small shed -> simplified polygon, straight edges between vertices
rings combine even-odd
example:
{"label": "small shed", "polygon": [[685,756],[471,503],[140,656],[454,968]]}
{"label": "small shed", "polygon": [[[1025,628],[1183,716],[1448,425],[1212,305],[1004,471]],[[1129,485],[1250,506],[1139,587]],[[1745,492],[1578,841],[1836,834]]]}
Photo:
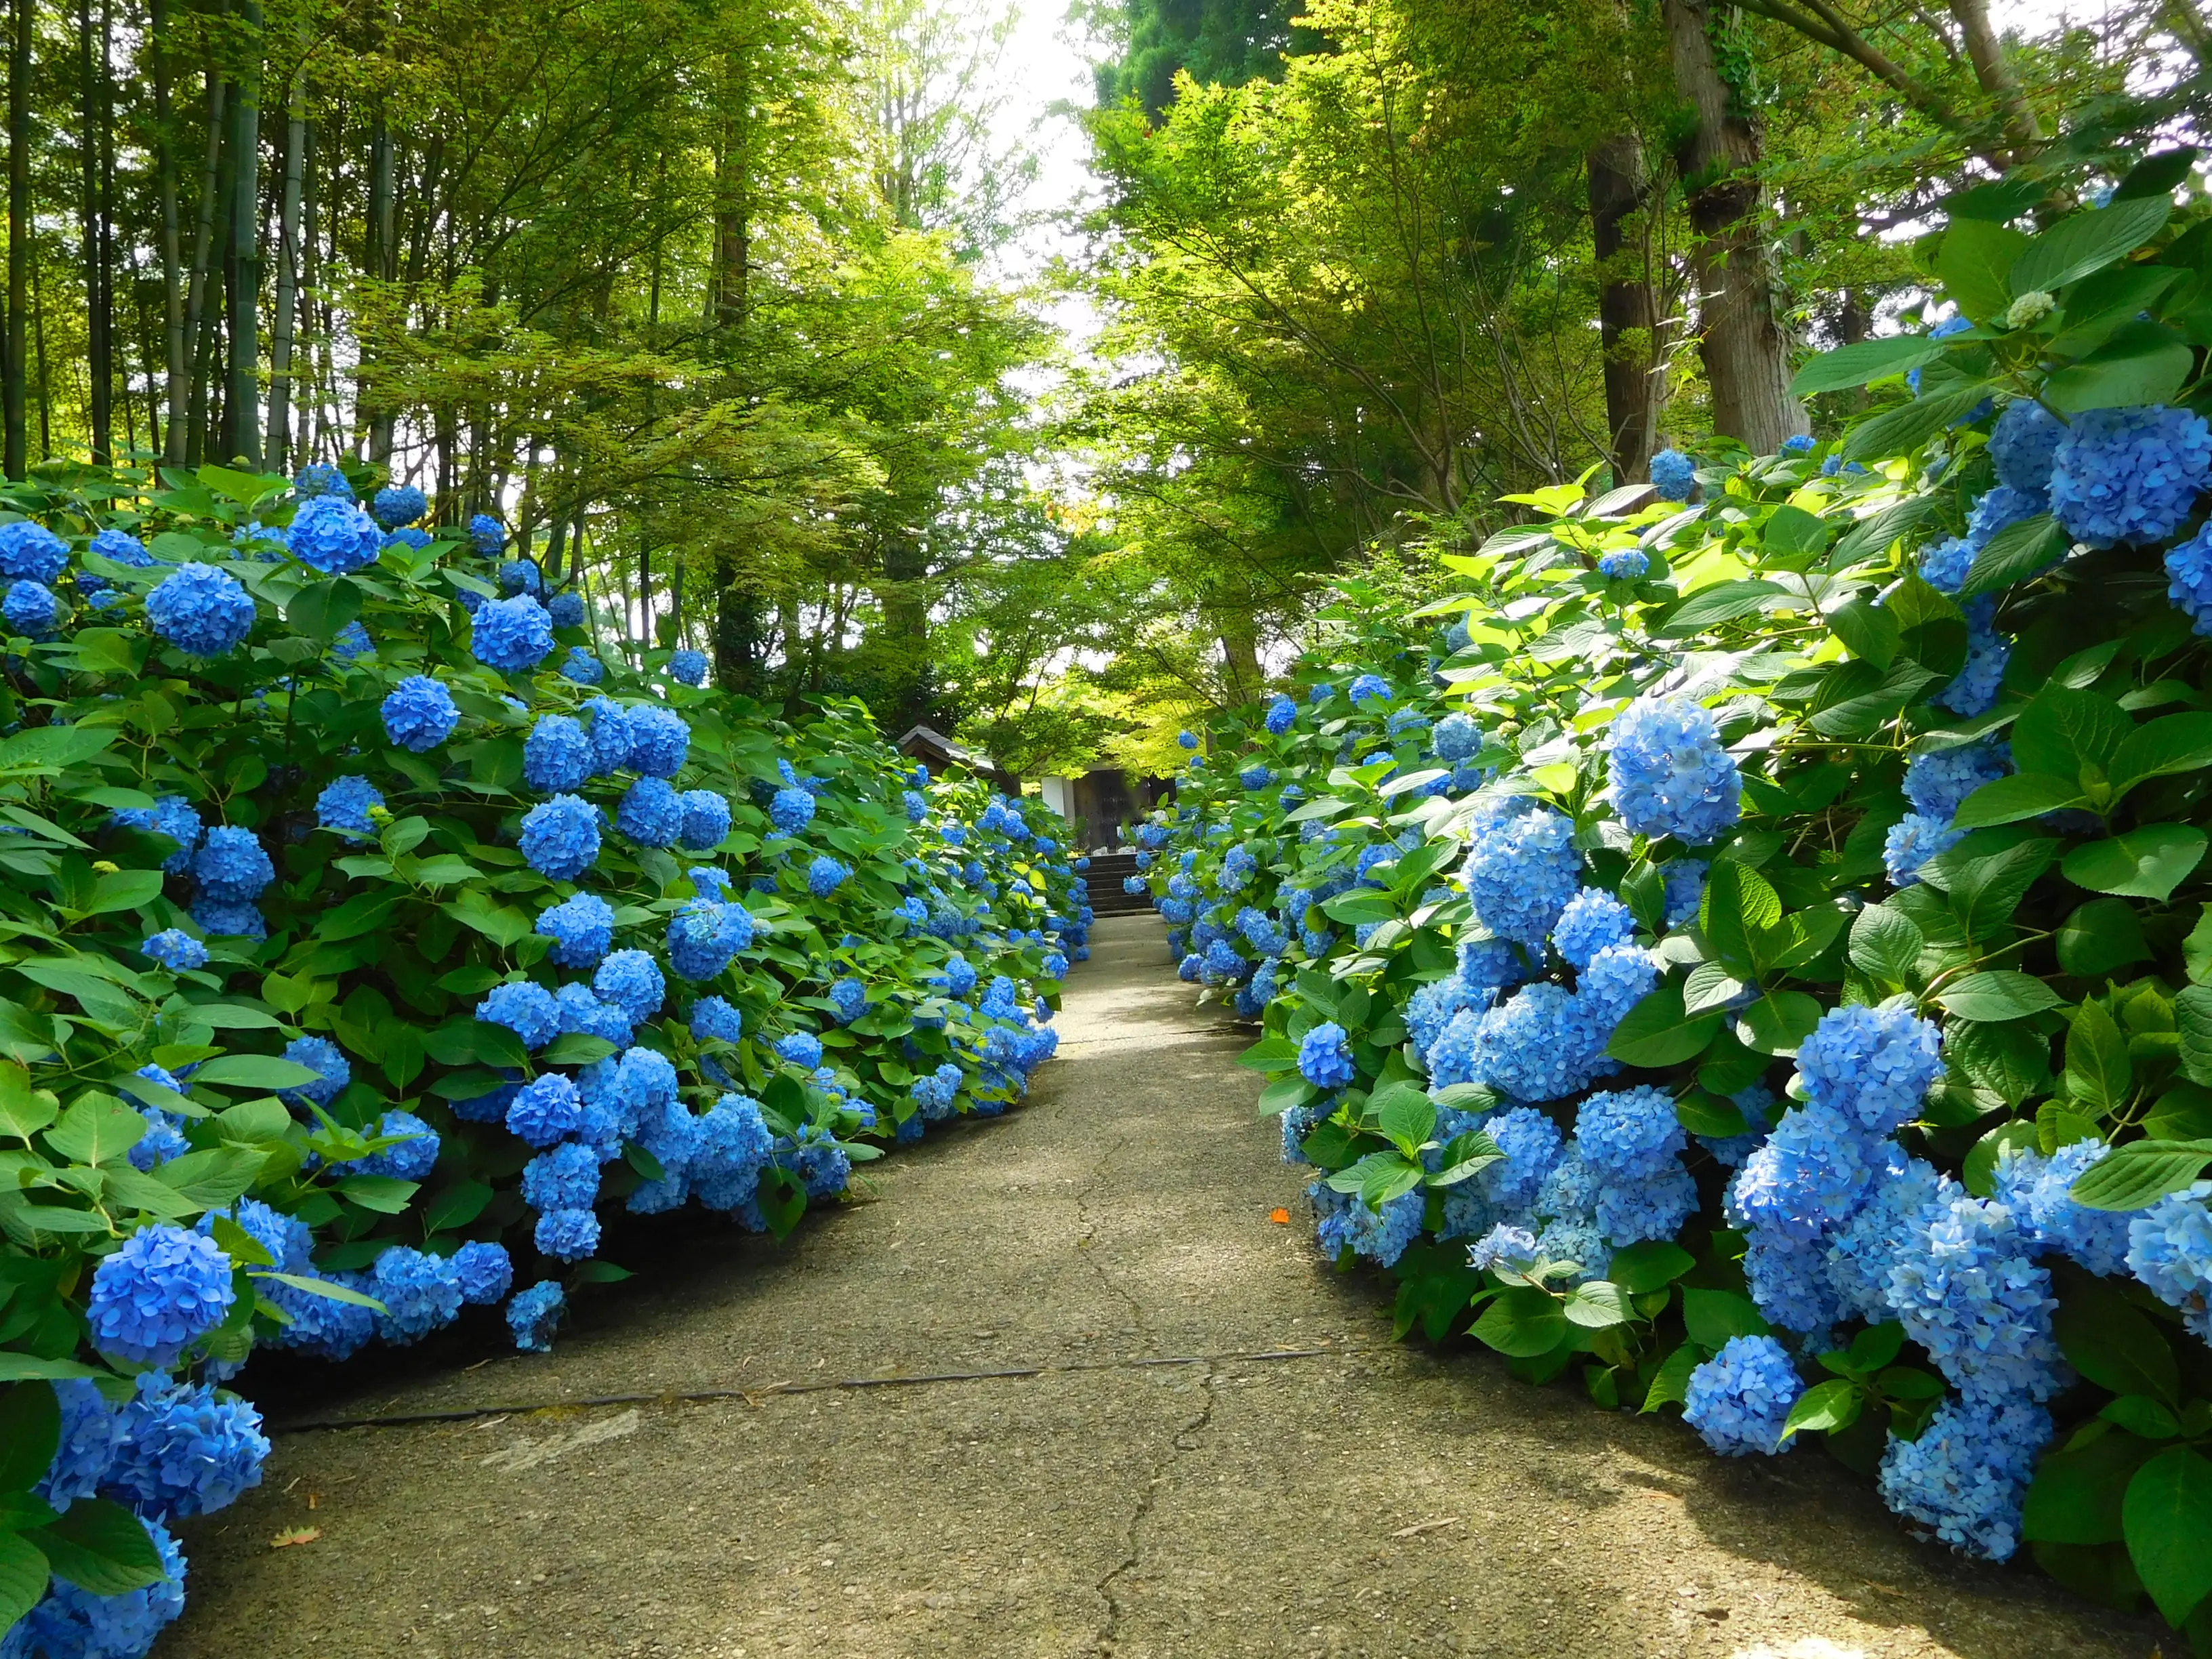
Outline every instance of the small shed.
{"label": "small shed", "polygon": [[1022,788],[1020,777],[1003,769],[988,756],[963,746],[928,726],[916,723],[899,738],[896,746],[902,755],[928,765],[933,775],[955,769],[983,779],[1008,796],[1018,797]]}
{"label": "small shed", "polygon": [[1041,782],[1041,794],[1046,804],[1068,821],[1081,845],[1092,851],[1110,850],[1121,846],[1121,824],[1146,814],[1173,792],[1172,781],[1164,778],[1137,778],[1118,769],[1095,769],[1077,776],[1048,776]]}

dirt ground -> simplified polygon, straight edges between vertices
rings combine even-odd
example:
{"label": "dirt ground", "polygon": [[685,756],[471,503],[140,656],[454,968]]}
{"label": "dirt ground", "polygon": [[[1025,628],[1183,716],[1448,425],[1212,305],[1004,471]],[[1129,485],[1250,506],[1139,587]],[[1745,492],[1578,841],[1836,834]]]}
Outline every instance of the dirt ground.
{"label": "dirt ground", "polygon": [[2027,1570],[1975,1565],[1910,1539],[1867,1488],[1815,1450],[1770,1461],[1712,1458],[1680,1422],[1603,1413],[1569,1390],[1523,1388],[1480,1351],[1395,1348],[1376,1285],[1333,1273],[1312,1253],[1298,1173],[1279,1162],[1276,1127],[1253,1115],[1258,1079],[1231,1064],[1247,1036],[1195,1011],[1150,917],[1109,918],[1070,984],[1060,1051],[1024,1108],[871,1165],[872,1199],[809,1222],[785,1247],[705,1227],[611,1249],[641,1276],[583,1304],[550,1358],[504,1354],[482,1324],[417,1353],[363,1361],[306,1388],[280,1373],[264,1401],[277,1425],[378,1415],[482,1413],[405,1426],[279,1431],[261,1488],[187,1532],[189,1607],[158,1659],[863,1656],[1494,1656],[1498,1659],[2144,1659],[2157,1632],[2072,1598]]}

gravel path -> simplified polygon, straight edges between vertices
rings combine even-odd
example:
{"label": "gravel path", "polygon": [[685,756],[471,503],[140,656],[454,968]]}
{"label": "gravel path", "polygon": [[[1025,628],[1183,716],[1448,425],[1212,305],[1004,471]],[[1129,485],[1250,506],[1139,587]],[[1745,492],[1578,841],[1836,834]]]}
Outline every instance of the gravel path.
{"label": "gravel path", "polygon": [[[1494,1656],[1498,1659],[2143,1658],[2153,1631],[2072,1599],[2026,1570],[1979,1567],[1910,1541],[1869,1491],[1814,1450],[1772,1462],[1713,1459],[1679,1423],[1601,1413],[1570,1390],[1522,1388],[1480,1351],[1393,1347],[1376,1285],[1331,1273],[1311,1252],[1297,1173],[1279,1162],[1275,1127],[1252,1115],[1256,1079],[1231,1063],[1248,1037],[1199,1013],[1169,970],[1155,921],[1109,918],[1070,986],[1060,1055],[1015,1115],[959,1129],[872,1168],[878,1199],[813,1218],[781,1249],[704,1225],[614,1241],[640,1278],[584,1307],[550,1358],[499,1357],[482,1325],[416,1354],[366,1358],[303,1393],[276,1376],[265,1401],[275,1420],[484,1412],[404,1426],[280,1432],[261,1489],[188,1532],[190,1607],[156,1659],[544,1656],[760,1659],[766,1656]],[[313,1541],[273,1549],[276,1535],[319,1528]]]}

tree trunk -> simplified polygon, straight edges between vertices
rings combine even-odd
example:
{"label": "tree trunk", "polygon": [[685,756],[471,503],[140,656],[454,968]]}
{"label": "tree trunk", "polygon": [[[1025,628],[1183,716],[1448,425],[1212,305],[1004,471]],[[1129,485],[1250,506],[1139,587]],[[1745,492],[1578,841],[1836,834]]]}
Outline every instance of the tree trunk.
{"label": "tree trunk", "polygon": [[28,307],[31,248],[30,136],[32,46],[34,0],[12,0],[9,75],[9,238],[7,320],[4,390],[0,392],[0,423],[4,423],[4,471],[9,480],[24,477],[27,464]]}
{"label": "tree trunk", "polygon": [[210,330],[208,301],[211,275],[218,258],[218,228],[223,221],[223,139],[228,112],[228,85],[213,69],[207,71],[204,102],[206,143],[195,218],[194,246],[185,300],[183,346],[186,373],[183,386],[171,386],[171,444],[178,459],[198,464],[204,446],[207,391],[199,375],[209,357],[204,341]]}
{"label": "tree trunk", "polygon": [[757,596],[727,578],[732,574],[725,570],[726,583],[717,597],[713,641],[715,679],[719,687],[742,696],[758,697],[760,687],[760,605]]}
{"label": "tree trunk", "polygon": [[[395,234],[395,149],[387,120],[380,109],[372,127],[365,270],[372,278],[389,282],[396,274],[398,254]],[[368,459],[379,464],[388,460],[392,447],[392,419],[375,392],[373,373],[363,373],[356,404],[356,419],[365,435]]]}
{"label": "tree trunk", "polygon": [[1713,428],[1761,453],[1773,453],[1787,435],[1810,431],[1805,411],[1789,392],[1788,342],[1775,316],[1774,298],[1777,280],[1759,222],[1760,192],[1754,172],[1760,153],[1758,132],[1739,110],[1720,72],[1709,29],[1708,0],[1662,0],[1678,91],[1697,118],[1676,153],[1693,235],[1690,253],[1699,295],[1700,353],[1710,392]]}
{"label": "tree trunk", "polygon": [[1264,683],[1264,677],[1258,659],[1256,635],[1249,617],[1240,617],[1220,634],[1228,702],[1238,705],[1256,700]]}
{"label": "tree trunk", "polygon": [[277,471],[286,471],[291,434],[292,362],[300,269],[300,228],[304,158],[307,139],[305,59],[293,76],[289,91],[284,171],[279,220],[276,284],[271,334],[270,375],[266,429],[268,465]]}
{"label": "tree trunk", "polygon": [[112,309],[107,291],[106,247],[101,186],[102,81],[106,58],[106,32],[100,33],[100,68],[95,70],[94,24],[89,0],[78,0],[80,121],[82,270],[86,291],[88,400],[91,460],[97,466],[112,462],[112,398],[114,377]]}
{"label": "tree trunk", "polygon": [[1662,389],[1656,357],[1658,316],[1656,301],[1645,262],[1629,250],[1627,228],[1643,205],[1646,183],[1641,148],[1632,136],[1611,137],[1592,150],[1588,159],[1588,193],[1599,287],[1598,307],[1610,453],[1615,485],[1645,480],[1654,447]]}
{"label": "tree trunk", "polygon": [[[314,167],[317,147],[316,129],[307,124],[302,131],[299,293],[296,303],[298,318],[311,337],[314,336],[318,272],[318,192]],[[295,339],[295,350],[306,360],[305,395],[293,394],[297,410],[298,434],[291,452],[295,460],[302,465],[318,458],[314,427],[320,400],[321,378],[317,371],[318,359],[312,347],[301,352]]]}
{"label": "tree trunk", "polygon": [[2042,147],[2044,136],[2036,114],[2024,95],[1990,24],[1985,0],[1947,0],[1948,9],[1960,26],[1978,83],[1998,110],[2011,154],[1995,160],[2008,167],[2027,158]]}
{"label": "tree trunk", "polygon": [[[228,376],[224,412],[225,453],[252,468],[259,467],[258,303],[261,268],[258,200],[259,156],[258,70],[251,58],[233,95],[231,129],[234,195],[230,217],[231,243]],[[261,16],[259,0],[241,0],[239,11],[258,55]]]}
{"label": "tree trunk", "polygon": [[165,459],[180,465],[184,457],[187,363],[183,260],[168,34],[168,0],[152,0],[151,21],[163,307],[163,387],[167,403]]}

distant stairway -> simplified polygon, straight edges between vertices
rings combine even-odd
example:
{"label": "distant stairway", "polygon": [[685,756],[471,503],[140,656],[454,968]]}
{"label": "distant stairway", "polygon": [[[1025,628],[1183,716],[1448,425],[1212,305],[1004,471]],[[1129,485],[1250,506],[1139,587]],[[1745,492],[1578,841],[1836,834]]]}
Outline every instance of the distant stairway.
{"label": "distant stairway", "polygon": [[1129,895],[1123,891],[1123,883],[1138,873],[1133,853],[1093,854],[1087,874],[1091,907],[1097,916],[1143,913],[1152,908],[1147,894]]}

